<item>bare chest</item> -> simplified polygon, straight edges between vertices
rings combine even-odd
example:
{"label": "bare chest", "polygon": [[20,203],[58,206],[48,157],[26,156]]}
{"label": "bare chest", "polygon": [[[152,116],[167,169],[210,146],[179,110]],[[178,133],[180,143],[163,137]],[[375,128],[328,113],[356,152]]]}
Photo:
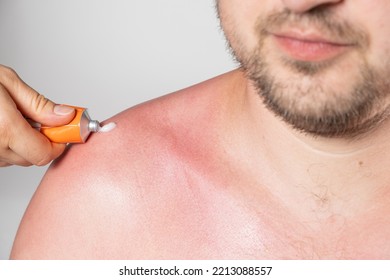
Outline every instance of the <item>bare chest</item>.
{"label": "bare chest", "polygon": [[[144,199],[140,204],[142,220],[137,226],[137,235],[140,236],[139,253],[135,254],[137,258],[172,259],[390,259],[390,206],[379,207],[363,215],[348,216],[330,211],[322,213],[310,213],[303,218],[295,215],[276,198],[266,192],[254,194],[245,191],[254,187],[250,181],[231,173],[216,178],[189,168],[184,171],[181,165],[171,172],[166,173],[157,180],[153,179],[142,182],[142,186],[153,186],[152,188],[142,189]],[[134,251],[134,244],[130,244],[131,248],[126,252]]]}
{"label": "bare chest", "polygon": [[191,199],[184,198],[171,200],[169,209],[165,208],[159,208],[159,220],[149,219],[153,253],[159,258],[200,259],[390,259],[390,218],[369,216],[364,219],[350,219],[337,215],[330,215],[326,218],[319,219],[315,217],[311,220],[299,220],[269,203],[261,207],[251,207],[249,203],[227,194],[210,191],[196,193],[192,193]]}
{"label": "bare chest", "polygon": [[[156,248],[162,258],[203,259],[390,259],[390,229],[388,225],[376,226],[371,227],[367,225],[363,228],[348,226],[342,229],[338,227],[329,227],[322,232],[302,229],[302,225],[297,225],[280,217],[279,221],[256,220],[260,217],[243,218],[221,210],[219,214],[214,213],[207,217],[189,216],[187,222],[180,221],[180,225],[175,221],[165,227],[165,232],[157,237]],[[227,214],[225,217],[217,216],[223,213]]]}

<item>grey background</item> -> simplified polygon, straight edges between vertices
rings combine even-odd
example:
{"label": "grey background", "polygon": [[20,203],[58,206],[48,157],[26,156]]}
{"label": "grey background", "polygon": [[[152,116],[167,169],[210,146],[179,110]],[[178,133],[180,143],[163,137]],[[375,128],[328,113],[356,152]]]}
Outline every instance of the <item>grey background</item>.
{"label": "grey background", "polygon": [[[166,1],[126,0],[61,0],[0,0],[0,63],[14,68],[29,85],[56,102],[88,107],[91,118],[103,120],[133,105],[194,84],[230,70],[235,67],[226,48],[224,39],[217,20],[214,8],[214,0],[172,0]],[[17,228],[28,203],[47,167],[9,167],[0,169],[0,258],[7,260]]]}

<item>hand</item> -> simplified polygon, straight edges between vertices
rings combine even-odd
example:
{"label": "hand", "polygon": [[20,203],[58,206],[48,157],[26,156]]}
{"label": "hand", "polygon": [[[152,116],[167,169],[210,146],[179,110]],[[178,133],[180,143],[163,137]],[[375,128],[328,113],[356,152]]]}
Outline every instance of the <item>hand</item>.
{"label": "hand", "polygon": [[71,121],[75,114],[75,110],[71,107],[55,104],[34,90],[21,80],[17,74],[10,68],[0,65],[0,167],[12,165],[18,165],[25,166],[36,165],[40,166],[45,165],[60,155],[64,150],[67,145],[61,144],[53,143],[38,131],[32,127],[26,119],[29,118],[44,125],[51,126],[65,125]]}

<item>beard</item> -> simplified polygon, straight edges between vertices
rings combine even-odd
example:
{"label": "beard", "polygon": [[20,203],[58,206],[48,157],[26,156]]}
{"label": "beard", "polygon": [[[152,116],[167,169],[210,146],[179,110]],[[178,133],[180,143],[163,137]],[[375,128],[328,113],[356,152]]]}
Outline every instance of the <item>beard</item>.
{"label": "beard", "polygon": [[[384,63],[379,67],[370,66],[361,54],[366,50],[369,44],[364,32],[334,18],[324,7],[299,15],[286,11],[273,14],[266,18],[258,20],[255,31],[258,36],[258,43],[255,49],[248,52],[238,38],[232,38],[229,42],[235,57],[256,89],[266,107],[283,120],[297,130],[317,136],[351,138],[362,134],[374,128],[387,118],[389,109],[387,91],[389,87],[388,77],[390,73],[389,63]],[[312,26],[334,38],[354,43],[354,55],[348,54],[326,61],[300,61],[273,55],[274,51],[267,45],[267,39],[270,32],[286,25]],[[341,68],[344,59],[349,59],[351,68],[347,70]],[[284,71],[284,76],[278,74]]]}

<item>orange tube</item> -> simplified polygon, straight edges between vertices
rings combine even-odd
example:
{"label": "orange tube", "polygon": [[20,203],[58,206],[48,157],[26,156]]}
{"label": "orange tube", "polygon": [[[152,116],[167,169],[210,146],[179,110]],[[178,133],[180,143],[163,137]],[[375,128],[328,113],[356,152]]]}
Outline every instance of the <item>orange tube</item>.
{"label": "orange tube", "polygon": [[44,126],[40,127],[40,132],[43,134],[53,142],[58,143],[85,143],[87,139],[91,132],[98,131],[99,125],[98,121],[92,121],[89,116],[86,109],[81,107],[70,106],[76,108],[76,114],[73,120],[68,124],[63,126],[55,127],[46,127]]}

